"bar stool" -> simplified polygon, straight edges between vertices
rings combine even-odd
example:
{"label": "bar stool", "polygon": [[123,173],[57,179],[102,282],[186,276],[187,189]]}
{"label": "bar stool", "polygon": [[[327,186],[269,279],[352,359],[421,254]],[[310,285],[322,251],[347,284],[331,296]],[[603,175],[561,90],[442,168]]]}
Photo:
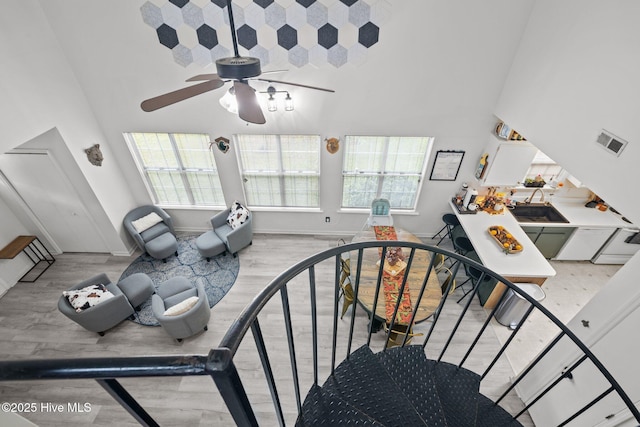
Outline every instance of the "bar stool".
{"label": "bar stool", "polygon": [[[436,246],[437,246],[443,241],[446,236],[453,241],[451,232],[455,226],[459,226],[460,223],[455,214],[448,214],[443,215],[442,219],[445,224],[431,239],[434,239],[439,236],[441,237]],[[443,231],[447,230],[443,236],[440,236]]]}
{"label": "bar stool", "polygon": [[[462,297],[457,301],[458,303],[464,299],[474,288],[475,284],[481,275],[480,271],[472,267],[469,267],[465,264],[463,264],[467,278],[464,282],[461,283],[457,286],[464,292]],[[475,255],[474,247],[468,238],[463,236],[458,236],[453,240],[454,250],[458,253],[464,256]],[[470,281],[472,286],[469,290],[465,291],[464,290],[463,286]],[[472,259],[476,259],[478,256],[472,256]]]}
{"label": "bar stool", "polygon": [[465,255],[470,252],[475,251],[474,247],[468,238],[463,236],[457,236],[453,241],[454,251],[464,256]]}

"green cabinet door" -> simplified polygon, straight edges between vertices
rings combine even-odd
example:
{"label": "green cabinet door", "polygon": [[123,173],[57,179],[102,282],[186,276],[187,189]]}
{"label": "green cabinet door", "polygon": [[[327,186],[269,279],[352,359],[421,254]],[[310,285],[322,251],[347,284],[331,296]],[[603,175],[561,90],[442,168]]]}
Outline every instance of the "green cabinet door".
{"label": "green cabinet door", "polygon": [[541,233],[540,233],[535,241],[535,245],[545,258],[550,259],[555,257],[573,232],[576,229],[572,227],[544,227]]}
{"label": "green cabinet door", "polygon": [[539,234],[543,231],[543,227],[538,227],[524,226],[520,228],[522,228],[530,239],[535,243]]}

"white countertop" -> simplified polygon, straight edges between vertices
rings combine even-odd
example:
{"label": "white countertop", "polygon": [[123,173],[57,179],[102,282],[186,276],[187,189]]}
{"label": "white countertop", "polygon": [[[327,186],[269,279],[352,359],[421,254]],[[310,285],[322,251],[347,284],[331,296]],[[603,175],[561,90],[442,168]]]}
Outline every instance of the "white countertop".
{"label": "white countertop", "polygon": [[[456,215],[484,266],[505,277],[550,277],[555,276],[556,272],[521,228],[522,223],[518,223],[514,216],[509,213],[493,215],[481,211],[476,214],[459,214],[453,203],[449,202],[451,208]],[[506,254],[500,247],[494,238],[488,233],[488,228],[495,225],[501,225],[511,233],[515,239],[519,241],[524,248],[521,252]],[[562,224],[566,227],[570,224]]]}
{"label": "white countertop", "polygon": [[588,208],[584,206],[585,202],[578,202],[562,201],[558,200],[551,203],[570,223],[519,223],[521,226],[526,225],[550,227],[584,227],[607,228],[636,228],[638,227],[622,220],[621,216],[615,214],[609,210],[601,211],[595,208]]}

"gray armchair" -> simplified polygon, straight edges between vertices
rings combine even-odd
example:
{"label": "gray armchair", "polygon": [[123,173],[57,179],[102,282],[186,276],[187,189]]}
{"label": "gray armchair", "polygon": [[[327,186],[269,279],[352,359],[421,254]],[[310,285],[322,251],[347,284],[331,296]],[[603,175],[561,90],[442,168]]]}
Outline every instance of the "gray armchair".
{"label": "gray armchair", "polygon": [[[210,318],[210,309],[207,296],[205,292],[204,287],[201,283],[194,285],[187,279],[183,277],[177,276],[168,280],[160,285],[156,293],[152,297],[152,310],[155,317],[166,332],[172,337],[178,341],[195,334],[203,330],[207,331],[207,324]],[[197,297],[197,302],[185,312],[175,315],[165,315],[166,310],[181,303],[187,299],[194,296]]]}
{"label": "gray armchair", "polygon": [[[144,205],[130,211],[124,218],[123,223],[124,227],[133,238],[136,244],[141,250],[158,259],[164,259],[176,251],[177,254],[177,242],[175,238],[175,231],[171,217],[162,209],[153,205]],[[162,221],[144,230],[139,232],[134,225],[134,222],[152,213],[156,213],[162,220]]]}
{"label": "gray armchair", "polygon": [[234,230],[227,222],[227,218],[230,212],[230,208],[229,208],[213,216],[210,220],[215,233],[225,245],[228,252],[236,256],[238,251],[251,244],[253,235],[252,228],[252,213],[248,210],[248,215],[244,223],[238,226]]}
{"label": "gray armchair", "polygon": [[84,288],[91,285],[102,284],[115,296],[92,307],[87,308],[78,313],[65,296],[60,297],[58,303],[58,309],[64,315],[89,331],[96,332],[103,336],[105,331],[113,327],[122,321],[134,314],[134,309],[123,292],[119,289],[117,285],[112,283],[107,276],[103,273],[82,282],[70,288],[69,290],[75,290]]}

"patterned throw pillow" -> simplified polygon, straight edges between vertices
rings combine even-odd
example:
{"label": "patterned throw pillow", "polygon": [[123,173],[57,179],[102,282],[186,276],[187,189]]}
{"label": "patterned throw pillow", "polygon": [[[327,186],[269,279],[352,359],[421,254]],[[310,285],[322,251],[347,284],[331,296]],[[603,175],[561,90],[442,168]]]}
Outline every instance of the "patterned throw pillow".
{"label": "patterned throw pillow", "polygon": [[242,224],[248,219],[249,213],[248,209],[241,204],[237,201],[235,201],[230,208],[230,212],[227,218],[227,222],[233,230]]}
{"label": "patterned throw pillow", "polygon": [[68,291],[63,291],[63,295],[67,298],[69,302],[76,311],[77,312],[81,312],[86,309],[94,306],[110,298],[114,297],[114,294],[107,289],[105,285],[101,284],[97,284],[95,285],[91,285],[81,289]]}

